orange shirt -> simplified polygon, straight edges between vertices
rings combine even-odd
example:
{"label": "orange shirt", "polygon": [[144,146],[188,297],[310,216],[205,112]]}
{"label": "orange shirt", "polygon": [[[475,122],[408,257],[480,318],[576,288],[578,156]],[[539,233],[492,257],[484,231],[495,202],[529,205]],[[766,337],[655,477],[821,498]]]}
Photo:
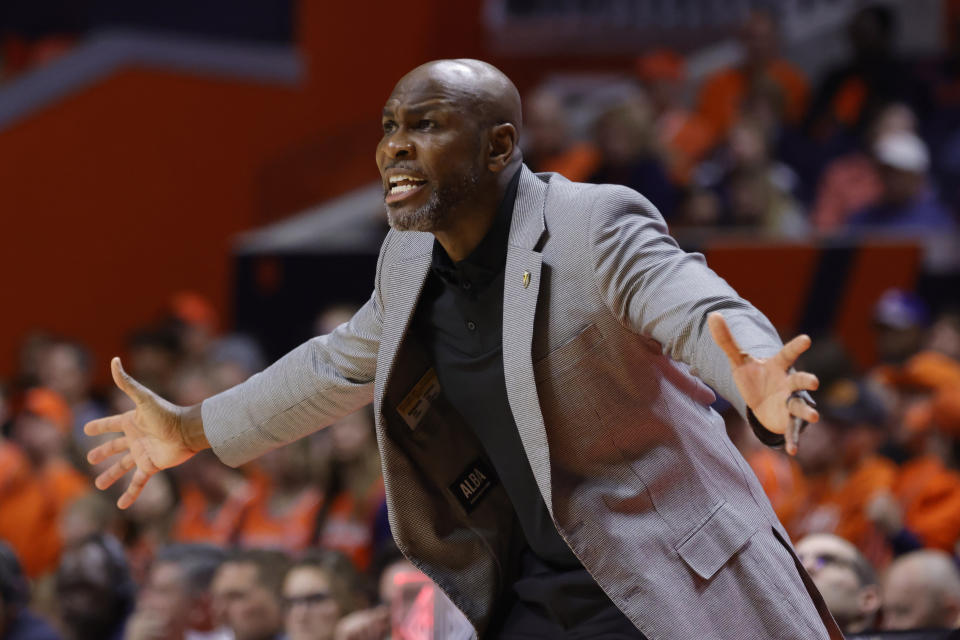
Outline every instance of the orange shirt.
{"label": "orange shirt", "polygon": [[600,152],[591,144],[583,142],[573,145],[564,151],[551,157],[543,159],[538,166],[539,171],[559,173],[568,179],[575,182],[583,182],[593,174],[600,165]]}
{"label": "orange shirt", "polygon": [[323,503],[323,494],[319,489],[309,486],[301,490],[297,495],[280,513],[272,509],[273,486],[269,478],[262,474],[256,474],[252,480],[255,488],[253,499],[241,522],[237,537],[238,545],[246,547],[273,548],[289,551],[297,551],[307,548],[312,542],[318,513]]}
{"label": "orange shirt", "polygon": [[904,463],[894,488],[894,493],[904,510],[904,525],[918,535],[924,545],[953,553],[955,544],[960,538],[960,474],[945,467],[939,458],[932,456],[923,456]]}
{"label": "orange shirt", "polygon": [[796,528],[797,535],[801,537],[810,533],[826,532],[840,536],[855,544],[876,567],[881,568],[889,561],[890,553],[885,535],[867,518],[866,508],[872,497],[881,492],[892,491],[898,472],[896,465],[887,459],[876,456],[866,458],[844,479],[838,482],[835,475],[806,479],[810,490],[808,502],[804,509]]}
{"label": "orange shirt", "polygon": [[802,513],[808,499],[808,488],[800,466],[794,459],[783,453],[764,446],[748,453],[747,460],[761,484],[777,516],[793,539],[797,539],[791,527]]}
{"label": "orange shirt", "polygon": [[369,567],[372,558],[373,530],[376,515],[385,495],[383,480],[379,478],[364,495],[359,496],[349,491],[344,491],[334,497],[323,524],[319,542],[325,548],[337,550],[348,556],[359,570],[364,571]]}
{"label": "orange shirt", "polygon": [[[747,74],[740,68],[732,67],[717,72],[707,78],[700,92],[698,102],[698,111],[711,125],[717,137],[723,137],[739,116],[741,109],[741,105],[749,90]],[[784,117],[788,123],[798,123],[804,114],[809,97],[809,85],[803,74],[786,60],[778,59],[769,63],[765,71],[767,77],[780,91],[783,97]]]}
{"label": "orange shirt", "polygon": [[58,515],[56,503],[42,486],[25,456],[15,444],[0,440],[0,539],[6,540],[16,552],[26,574],[31,577],[37,577],[54,569],[58,560],[61,544],[58,527]]}
{"label": "orange shirt", "polygon": [[687,184],[697,163],[704,158],[717,141],[712,127],[700,114],[679,110],[666,111],[657,119],[656,128],[659,144],[666,152],[671,179],[678,184]]}
{"label": "orange shirt", "polygon": [[235,543],[243,517],[253,498],[253,491],[246,485],[232,492],[219,507],[211,503],[203,492],[193,484],[185,484],[181,489],[181,501],[171,532],[172,539],[181,542],[207,542],[223,545]]}
{"label": "orange shirt", "polygon": [[52,498],[58,513],[62,513],[67,506],[76,499],[90,492],[92,483],[90,478],[65,460],[57,459],[46,464],[40,473],[40,479],[45,489]]}

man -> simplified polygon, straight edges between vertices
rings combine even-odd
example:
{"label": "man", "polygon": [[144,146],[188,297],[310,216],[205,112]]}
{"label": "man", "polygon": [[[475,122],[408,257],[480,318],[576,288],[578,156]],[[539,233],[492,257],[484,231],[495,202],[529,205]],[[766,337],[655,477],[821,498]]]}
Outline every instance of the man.
{"label": "man", "polygon": [[128,507],[155,470],[177,464],[209,445],[225,463],[236,465],[330,423],[373,400],[392,531],[400,550],[442,588],[483,637],[637,637],[668,638],[772,636],[785,639],[841,637],[822,600],[797,562],[762,490],[709,407],[716,396],[691,370],[729,399],[767,441],[795,451],[800,421],[819,417],[795,392],[817,387],[814,375],[788,370],[810,339],[796,338],[783,348],[768,321],[705,266],[701,257],[680,251],[649,201],[625,187],[573,184],[555,174],[534,175],[522,165],[519,149],[520,101],[516,88],[499,70],[477,60],[447,60],[422,65],[400,80],[385,106],[377,155],[391,230],[381,250],[373,296],[349,322],[295,350],[243,384],[191,408],[172,406],[128,376],[114,359],[115,381],[138,401],[136,411],[88,424],[87,434],[121,432],[125,435],[90,452],[91,462],[122,455],[96,482],[102,489],[137,468],[118,506]]}
{"label": "man", "polygon": [[872,566],[854,545],[840,537],[830,534],[812,534],[800,540],[796,545],[797,555],[812,578],[841,629],[846,633],[853,634],[875,629],[881,605],[878,582]]}
{"label": "man", "polygon": [[290,562],[284,553],[270,550],[252,549],[239,552],[223,563],[217,571],[211,587],[215,609],[221,622],[230,628],[236,640],[279,640],[282,636],[284,620],[281,592],[283,580]]}
{"label": "man", "polygon": [[952,214],[939,201],[929,179],[930,158],[926,145],[920,137],[911,132],[895,132],[880,136],[874,147],[874,159],[878,166],[881,183],[881,194],[878,202],[865,208],[852,216],[848,221],[848,227],[855,229],[865,229],[869,228],[902,231],[918,231],[951,230],[955,225]]}
{"label": "man", "polygon": [[95,534],[64,551],[55,575],[55,595],[60,623],[66,640],[122,640],[125,624],[134,604],[135,590],[123,548],[115,538],[106,534]]}
{"label": "man", "polygon": [[139,595],[136,609],[127,625],[125,640],[227,640],[227,634],[214,628],[210,586],[214,575],[224,558],[224,552],[212,545],[190,544],[165,546],[157,555],[151,567],[145,584]]}
{"label": "man", "polygon": [[912,552],[898,558],[888,569],[883,584],[883,610],[884,630],[935,629],[960,629],[960,573],[950,555],[942,551],[921,550]]}

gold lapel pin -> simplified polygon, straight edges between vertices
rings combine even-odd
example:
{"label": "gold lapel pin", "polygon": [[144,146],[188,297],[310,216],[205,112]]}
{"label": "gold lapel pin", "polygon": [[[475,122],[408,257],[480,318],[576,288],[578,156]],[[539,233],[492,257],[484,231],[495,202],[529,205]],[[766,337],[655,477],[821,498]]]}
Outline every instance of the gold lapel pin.
{"label": "gold lapel pin", "polygon": [[524,288],[528,288],[531,279],[531,275],[529,271],[524,271],[522,278],[522,283]]}

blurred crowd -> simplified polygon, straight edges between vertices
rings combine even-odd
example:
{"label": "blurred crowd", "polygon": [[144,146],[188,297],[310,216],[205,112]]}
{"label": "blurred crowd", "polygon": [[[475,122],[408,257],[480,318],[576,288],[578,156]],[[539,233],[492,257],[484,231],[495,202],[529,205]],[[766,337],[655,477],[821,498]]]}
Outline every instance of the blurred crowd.
{"label": "blurred crowd", "polygon": [[[443,596],[396,550],[390,534],[371,410],[366,410],[236,470],[225,466],[209,451],[153,478],[133,507],[121,513],[114,505],[120,487],[96,491],[86,453],[100,442],[81,431],[86,421],[133,409],[130,400],[114,388],[94,389],[92,356],[78,340],[39,332],[24,339],[17,373],[0,390],[0,640],[270,640],[380,639],[407,624],[424,626],[442,610]],[[526,97],[525,160],[536,170],[557,170],[571,179],[625,184],[648,196],[676,230],[721,226],[774,235],[835,234],[868,227],[896,231],[948,231],[956,227],[960,193],[960,40],[939,60],[908,60],[897,55],[895,14],[879,5],[857,12],[848,27],[851,54],[815,84],[777,52],[777,22],[762,10],[752,14],[742,28],[743,62],[707,77],[688,102],[683,58],[667,50],[642,55],[618,99],[587,103],[575,88],[546,83]],[[861,371],[838,343],[821,336],[799,366],[818,374],[821,421],[806,428],[797,458],[762,446],[735,412],[719,402],[731,439],[757,475],[808,571],[844,630],[960,629],[960,307],[934,313],[912,293],[890,290],[877,300],[873,314],[880,365]],[[128,336],[123,363],[133,376],[175,404],[192,405],[251,376],[266,365],[260,348],[249,336],[221,333],[219,316],[203,297],[185,292],[172,298],[156,321]],[[327,333],[351,316],[353,308],[337,305],[316,318],[315,333]]]}
{"label": "blurred crowd", "polygon": [[743,62],[708,75],[694,88],[686,76],[684,58],[671,50],[655,50],[640,57],[617,91],[597,100],[594,84],[579,88],[575,82],[547,82],[526,97],[524,159],[535,170],[558,171],[572,180],[624,184],[647,196],[665,217],[672,230],[724,227],[789,237],[844,233],[866,229],[901,232],[949,231],[957,228],[960,191],[956,190],[960,152],[960,40],[951,37],[949,51],[934,59],[909,59],[897,54],[897,12],[884,5],[871,5],[856,12],[847,28],[849,54],[815,83],[777,50],[781,38],[775,16],[767,11],[753,11],[740,31]]}
{"label": "blurred crowd", "polygon": [[[189,638],[266,640],[286,634],[289,639],[377,638],[411,612],[397,609],[399,589],[409,610],[412,600],[401,586],[428,587],[426,579],[402,558],[390,535],[371,409],[359,411],[308,438],[279,449],[238,470],[224,466],[209,450],[150,480],[139,500],[125,512],[114,506],[120,487],[100,492],[92,481],[103,468],[87,464],[85,455],[102,440],[82,434],[86,421],[133,409],[132,401],[116,389],[93,390],[91,356],[80,342],[36,332],[23,342],[18,375],[0,392],[0,639],[34,638],[155,640]],[[259,346],[247,336],[218,333],[219,320],[210,303],[194,293],[176,294],[156,322],[130,334],[123,359],[131,374],[175,404],[192,405],[245,379],[265,366]],[[352,315],[352,307],[326,309],[316,320],[316,333],[327,333]]]}

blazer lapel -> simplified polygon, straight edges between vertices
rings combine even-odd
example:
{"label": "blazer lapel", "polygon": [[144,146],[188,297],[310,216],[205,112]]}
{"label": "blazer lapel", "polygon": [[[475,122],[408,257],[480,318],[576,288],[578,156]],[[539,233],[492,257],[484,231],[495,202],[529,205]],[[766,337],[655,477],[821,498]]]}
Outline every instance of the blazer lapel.
{"label": "blazer lapel", "polygon": [[403,248],[414,256],[391,266],[383,275],[381,290],[384,300],[384,314],[378,358],[375,392],[376,406],[382,412],[382,402],[385,396],[387,384],[391,377],[399,349],[407,331],[420,297],[432,260],[433,237],[427,233],[420,233]]}
{"label": "blazer lapel", "polygon": [[545,428],[535,384],[532,356],[532,345],[543,255],[534,249],[545,231],[544,214],[547,185],[523,166],[511,226],[504,278],[503,326],[503,349],[504,371],[508,400],[515,419],[522,442],[540,491],[548,509],[552,516],[552,499],[549,451]]}

